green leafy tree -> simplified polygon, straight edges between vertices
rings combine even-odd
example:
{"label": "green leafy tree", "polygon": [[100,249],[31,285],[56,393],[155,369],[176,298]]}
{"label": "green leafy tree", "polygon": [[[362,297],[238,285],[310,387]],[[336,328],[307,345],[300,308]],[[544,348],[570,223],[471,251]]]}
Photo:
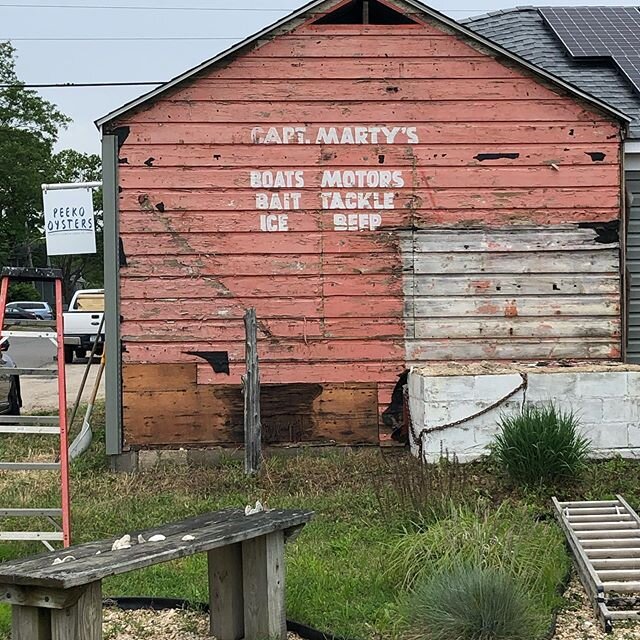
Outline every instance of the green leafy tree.
{"label": "green leafy tree", "polygon": [[[41,184],[47,183],[93,182],[101,180],[101,164],[99,156],[69,149],[54,153],[54,147],[60,132],[70,121],[57,107],[29,89],[18,79],[15,67],[15,48],[8,42],[0,42],[0,135],[0,265],[31,266],[47,266],[46,248],[44,241]],[[97,213],[96,226],[97,253],[93,255],[51,257],[51,265],[61,269],[63,273],[65,296],[69,300],[82,278],[90,286],[100,287],[103,283],[103,253],[101,193],[94,193],[94,207]]]}
{"label": "green leafy tree", "polygon": [[41,241],[42,231],[41,225],[42,207],[41,184],[49,173],[54,147],[59,131],[69,123],[69,119],[53,104],[44,99],[34,91],[25,88],[18,78],[15,69],[15,48],[8,42],[0,42],[0,118],[0,264],[34,266],[34,248]]}

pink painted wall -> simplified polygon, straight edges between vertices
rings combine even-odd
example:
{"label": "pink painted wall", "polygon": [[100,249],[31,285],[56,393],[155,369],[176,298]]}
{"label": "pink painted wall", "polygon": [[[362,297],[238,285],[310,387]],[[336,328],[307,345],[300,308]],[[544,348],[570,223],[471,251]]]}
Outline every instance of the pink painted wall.
{"label": "pink painted wall", "polygon": [[[400,231],[413,228],[542,225],[616,220],[620,215],[620,125],[594,109],[541,83],[509,62],[500,61],[435,24],[412,25],[304,25],[269,40],[185,83],[117,123],[131,128],[120,154],[120,231],[129,266],[120,270],[126,394],[128,367],[156,364],[197,363],[197,386],[239,384],[244,365],[242,312],[254,305],[261,323],[260,354],[263,382],[377,383],[381,406],[388,402],[398,374],[406,367],[405,299]],[[334,215],[353,211],[322,210],[321,191],[392,192],[393,209],[365,212],[382,217],[378,230],[335,231]],[[326,189],[320,185],[325,169],[401,172],[403,187]],[[299,209],[274,212],[286,215],[288,232],[262,232],[257,193],[301,193]],[[367,144],[316,144],[320,128],[400,127],[391,145],[383,131],[368,130]],[[304,185],[274,190],[252,187],[251,171],[304,171]],[[269,128],[304,127],[303,144],[258,144],[254,137],[267,135]],[[218,374],[188,351],[229,351],[231,375]],[[481,154],[518,154],[483,162]],[[603,162],[593,162],[590,152],[605,153]],[[133,403],[124,420],[137,421]]]}

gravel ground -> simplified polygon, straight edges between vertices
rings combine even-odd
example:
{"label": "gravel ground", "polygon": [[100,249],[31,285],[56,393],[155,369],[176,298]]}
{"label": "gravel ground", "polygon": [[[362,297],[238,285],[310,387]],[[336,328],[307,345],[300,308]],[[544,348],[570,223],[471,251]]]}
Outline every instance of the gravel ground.
{"label": "gravel ground", "polygon": [[605,634],[595,616],[585,592],[577,577],[574,578],[565,594],[565,598],[568,602],[567,606],[558,616],[557,629],[554,638],[562,640],[640,640],[640,622],[620,622],[614,623],[614,634]]}
{"label": "gravel ground", "polygon": [[[104,640],[212,640],[208,635],[208,616],[200,613],[172,610],[159,612],[145,611],[131,611],[127,612],[112,608],[104,609]],[[614,625],[614,632],[610,636],[604,633],[592,610],[587,596],[578,579],[574,576],[565,594],[567,605],[558,615],[555,639],[560,640],[640,640],[640,622],[619,622]],[[301,640],[298,636],[289,633],[288,640]]]}
{"label": "gravel ground", "polygon": [[[185,611],[171,610],[158,612],[148,611],[123,611],[113,608],[105,608],[103,614],[103,632],[104,640],[211,640],[208,631],[209,622],[206,614]],[[297,635],[289,633],[288,640],[301,640]]]}

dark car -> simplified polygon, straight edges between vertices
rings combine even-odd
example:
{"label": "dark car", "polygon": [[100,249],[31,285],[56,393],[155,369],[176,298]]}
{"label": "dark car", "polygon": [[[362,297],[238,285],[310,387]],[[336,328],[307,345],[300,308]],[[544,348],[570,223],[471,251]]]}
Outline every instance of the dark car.
{"label": "dark car", "polygon": [[39,320],[38,316],[34,313],[18,307],[11,307],[7,306],[5,309],[5,320],[22,319],[35,320]]}
{"label": "dark car", "polygon": [[[22,404],[19,375],[7,376],[1,375],[0,378],[0,414],[5,415],[20,415],[20,411]],[[0,345],[0,368],[5,369],[12,369],[17,367],[14,362],[7,352],[9,345],[8,341]]]}

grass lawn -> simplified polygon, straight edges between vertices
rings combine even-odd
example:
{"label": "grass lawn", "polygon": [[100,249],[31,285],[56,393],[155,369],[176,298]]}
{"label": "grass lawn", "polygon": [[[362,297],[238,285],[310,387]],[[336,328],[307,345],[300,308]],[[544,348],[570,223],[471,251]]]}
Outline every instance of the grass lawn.
{"label": "grass lawn", "polygon": [[[241,463],[230,459],[215,469],[168,467],[131,475],[109,473],[102,444],[102,431],[100,427],[91,451],[72,465],[73,540],[77,543],[108,537],[118,537],[134,529],[150,527],[223,507],[241,507],[259,499],[268,506],[315,509],[317,517],[287,549],[287,602],[289,618],[353,640],[402,637],[407,595],[419,570],[415,566],[435,567],[444,555],[438,553],[438,531],[464,528],[470,513],[481,510],[499,536],[504,534],[510,545],[519,545],[519,532],[547,548],[548,563],[541,570],[546,578],[537,586],[546,594],[545,611],[549,618],[559,599],[553,593],[569,565],[562,538],[552,519],[548,491],[527,492],[509,485],[489,462],[463,467],[453,464],[422,475],[403,451],[383,454],[376,450],[313,452],[269,459],[259,478],[245,479]],[[207,601],[206,557],[198,556],[105,580],[104,595],[164,596]],[[581,482],[557,491],[573,498],[605,498],[621,492],[634,504],[639,504],[640,464],[614,461],[591,465]],[[0,473],[1,506],[44,506],[57,504],[56,474]],[[2,459],[18,459],[34,450],[25,448],[26,439],[8,438],[0,442]],[[16,543],[0,543],[0,561],[41,551],[42,547]],[[0,639],[9,638],[9,610],[0,606]],[[467,515],[459,515],[459,505],[466,505]],[[101,411],[97,411],[97,422],[104,419]]]}

